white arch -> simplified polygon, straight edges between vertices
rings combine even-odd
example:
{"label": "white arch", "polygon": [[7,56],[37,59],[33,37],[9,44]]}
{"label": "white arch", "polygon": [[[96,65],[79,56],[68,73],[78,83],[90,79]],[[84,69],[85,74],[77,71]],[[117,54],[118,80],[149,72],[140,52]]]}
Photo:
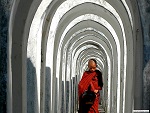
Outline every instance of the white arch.
{"label": "white arch", "polygon": [[[10,110],[10,111],[25,112],[26,110],[26,87],[25,82],[27,81],[22,81],[22,78],[26,80],[27,79],[23,76],[26,75],[26,64],[25,60],[27,55],[26,50],[27,46],[27,42],[29,30],[34,14],[36,11],[41,1],[31,1],[25,4],[24,3],[24,2],[20,0],[14,3],[14,10],[12,10],[12,15],[10,20],[9,41],[9,64],[8,69],[10,81],[12,76],[12,85],[13,83],[12,91],[12,96],[14,99],[14,104],[12,105],[11,102],[11,98],[8,99],[8,101],[12,107],[13,111],[10,106]],[[122,18],[124,24],[124,28],[128,28],[130,26],[131,20],[128,16],[122,16],[122,14],[126,14],[122,12],[126,12],[121,5],[122,5],[120,1],[109,1],[109,2],[112,6],[116,8],[117,12],[121,15],[121,20]],[[133,55],[135,54],[133,50],[133,46],[138,48],[139,47],[135,45],[131,45],[134,43],[127,40],[127,52],[127,65],[131,65],[132,68],[134,66],[132,61],[133,59]],[[129,30],[129,34],[125,34],[128,39],[135,37],[140,37],[141,35],[136,36],[136,28],[140,28],[139,20],[134,20],[133,23],[133,36],[132,33],[131,34],[132,30],[130,27],[129,28],[130,29],[125,29],[125,33],[128,33]],[[124,94],[125,100],[123,101],[131,101],[132,99],[131,95],[129,94],[133,94],[132,89],[130,86],[133,79],[131,75],[131,79],[128,75],[127,78],[127,82],[129,79],[129,84],[126,84],[126,87],[123,88],[127,88],[128,94],[125,96],[125,91]],[[54,8],[53,6],[59,6],[63,1],[64,0],[59,1],[55,0],[49,5],[49,9],[47,9],[53,13],[47,13],[44,21],[45,25],[47,24],[46,19],[50,19],[51,23],[51,19],[47,17],[51,14],[53,15],[55,11],[56,10],[52,11]],[[47,36],[48,33],[44,33],[50,29],[48,28],[49,24],[48,23],[48,26],[44,26],[42,27],[44,28],[42,37]],[[131,3],[127,1],[128,4],[131,10],[132,17],[135,18],[139,16],[137,14],[136,16],[132,10],[132,6],[129,5]],[[127,104],[124,104],[128,110],[126,109],[122,111],[126,112],[130,111],[132,107],[131,104],[125,105]],[[44,49],[43,53],[44,52],[46,51],[44,43],[46,42],[46,39],[42,41],[42,49]],[[128,68],[127,69],[127,75],[134,74],[132,70]],[[41,67],[43,72],[44,72],[44,62]],[[16,92],[21,96],[15,97],[15,96],[15,92]],[[20,87],[19,86],[20,89],[17,89],[16,82],[18,83]],[[15,108],[14,105],[20,105],[20,107]],[[19,82],[13,78],[18,77]],[[10,87],[9,91],[10,93],[11,91],[11,81],[10,83]],[[135,1],[133,0],[131,2],[133,6],[135,5],[133,5]],[[18,67],[17,74],[15,69],[17,66]],[[25,11],[22,15],[20,11]],[[140,40],[137,45],[141,44]],[[45,58],[43,55],[41,59]],[[20,100],[19,102],[15,101],[15,100]],[[138,8],[134,10],[138,11]],[[19,26],[22,26],[20,30]],[[22,6],[26,6],[27,7],[22,7]],[[44,75],[42,72],[41,76],[42,75]],[[138,24],[134,23],[138,22]],[[17,53],[15,52],[17,49]],[[21,89],[22,87],[25,89]],[[136,42],[135,40],[132,41]],[[11,93],[10,94],[9,98],[11,95]],[[22,17],[20,18],[17,17]],[[24,22],[25,19],[25,24]]]}

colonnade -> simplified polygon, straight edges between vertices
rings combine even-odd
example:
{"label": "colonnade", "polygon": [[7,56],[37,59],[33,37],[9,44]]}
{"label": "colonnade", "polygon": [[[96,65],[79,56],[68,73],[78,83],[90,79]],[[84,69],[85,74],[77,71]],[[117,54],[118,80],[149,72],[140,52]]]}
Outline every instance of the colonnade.
{"label": "colonnade", "polygon": [[[104,87],[101,93],[101,102],[106,113],[131,113],[134,108],[138,103],[134,103],[134,78],[140,76],[141,70],[135,71],[136,63],[134,62],[142,57],[137,51],[138,50],[142,51],[141,31],[138,12],[138,8],[132,6],[138,6],[135,0],[130,1],[128,0],[79,0],[49,0],[33,1],[26,3],[22,0],[14,2],[13,10],[11,14],[9,36],[10,40],[9,53],[9,79],[10,81],[8,90],[11,92],[8,96],[13,98],[8,99],[10,113],[14,112],[27,113],[25,112],[46,113],[76,113],[78,106],[78,92],[77,85],[82,76],[82,74],[87,68],[87,63],[90,58],[95,58],[98,63],[98,69],[102,71],[103,75]],[[138,65],[142,65],[142,62],[138,62]],[[16,108],[17,104],[21,107]],[[19,68],[16,70],[12,67]],[[20,12],[21,7],[23,13]],[[18,97],[14,97],[17,93]],[[18,79],[16,84],[16,78]]]}

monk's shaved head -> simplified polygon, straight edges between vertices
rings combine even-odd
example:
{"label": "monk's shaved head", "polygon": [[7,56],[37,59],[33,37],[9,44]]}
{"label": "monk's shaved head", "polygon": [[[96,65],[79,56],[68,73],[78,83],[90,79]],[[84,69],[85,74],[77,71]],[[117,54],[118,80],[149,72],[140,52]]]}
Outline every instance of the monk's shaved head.
{"label": "monk's shaved head", "polygon": [[92,72],[96,70],[97,64],[96,60],[94,59],[90,59],[88,63],[89,70]]}
{"label": "monk's shaved head", "polygon": [[92,60],[90,59],[88,63],[88,65],[95,65],[96,63]]}

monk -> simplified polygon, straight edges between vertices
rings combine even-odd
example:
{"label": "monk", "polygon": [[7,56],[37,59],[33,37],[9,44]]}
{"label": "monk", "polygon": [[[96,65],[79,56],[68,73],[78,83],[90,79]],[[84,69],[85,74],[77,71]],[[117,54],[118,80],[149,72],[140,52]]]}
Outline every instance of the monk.
{"label": "monk", "polygon": [[[79,103],[79,113],[99,113],[98,108],[100,95],[99,90],[102,90],[103,84],[102,78],[102,74],[99,70],[95,69],[97,68],[97,63],[95,59],[90,59],[88,63],[88,66],[89,70],[84,72],[82,77],[78,85],[78,89]],[[84,105],[82,101],[82,93],[83,95],[84,91],[89,90],[90,87],[90,90],[94,92],[96,96],[96,97],[93,104],[89,106],[88,105]]]}

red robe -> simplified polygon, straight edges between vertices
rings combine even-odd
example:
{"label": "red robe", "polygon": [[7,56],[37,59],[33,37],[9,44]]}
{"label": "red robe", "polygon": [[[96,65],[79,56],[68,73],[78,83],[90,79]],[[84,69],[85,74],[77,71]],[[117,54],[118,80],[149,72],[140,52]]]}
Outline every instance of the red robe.
{"label": "red robe", "polygon": [[[78,89],[79,103],[79,113],[99,113],[98,110],[99,100],[100,96],[99,91],[96,95],[96,98],[93,105],[88,108],[88,111],[85,112],[83,105],[81,104],[82,100],[82,95],[85,90],[88,90],[89,85],[91,86],[90,90],[92,91],[97,90],[101,90],[103,86],[102,77],[102,75],[100,71],[97,70],[93,72],[87,71],[85,71],[78,85]],[[87,106],[86,109],[87,111]]]}

